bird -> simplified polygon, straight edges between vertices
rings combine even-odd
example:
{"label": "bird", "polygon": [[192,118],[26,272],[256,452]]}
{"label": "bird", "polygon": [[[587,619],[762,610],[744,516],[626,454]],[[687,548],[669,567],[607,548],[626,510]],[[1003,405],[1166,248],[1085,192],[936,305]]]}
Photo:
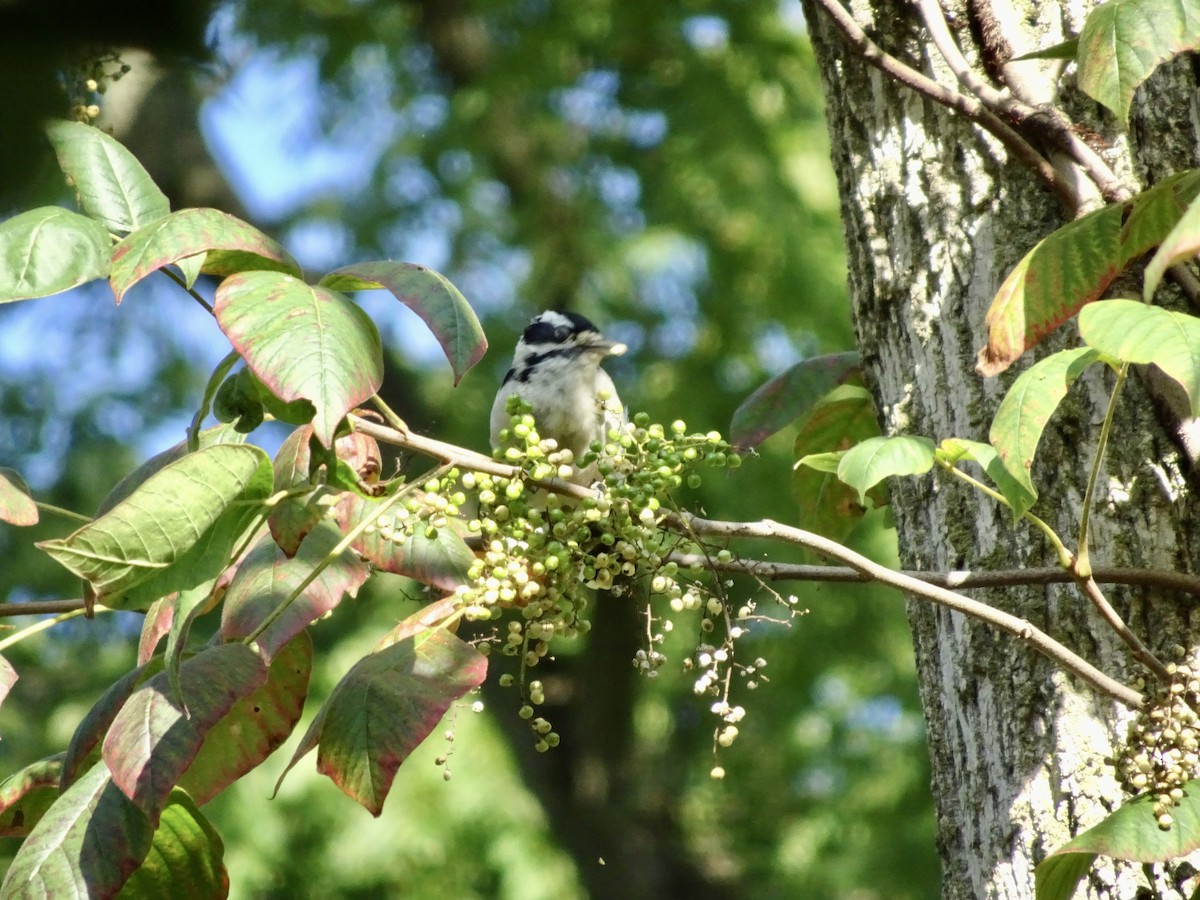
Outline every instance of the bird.
{"label": "bird", "polygon": [[[610,430],[621,427],[626,419],[612,380],[600,365],[607,357],[623,354],[627,349],[625,344],[606,339],[589,319],[576,313],[550,310],[538,314],[529,322],[516,346],[512,366],[505,376],[494,401],[490,421],[492,447],[500,447],[502,430],[510,427],[511,419],[505,404],[516,394],[531,406],[539,436],[543,439],[554,439],[559,449],[570,449],[576,461],[582,459],[594,442],[604,442]],[[584,470],[571,480],[583,484],[591,480],[594,473]]]}

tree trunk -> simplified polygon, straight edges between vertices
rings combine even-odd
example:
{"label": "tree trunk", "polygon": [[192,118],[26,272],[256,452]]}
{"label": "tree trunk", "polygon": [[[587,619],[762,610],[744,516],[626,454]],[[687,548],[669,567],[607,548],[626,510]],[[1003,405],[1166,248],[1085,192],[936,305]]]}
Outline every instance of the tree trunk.
{"label": "tree trunk", "polygon": [[[804,0],[822,76],[850,259],[849,282],[859,343],[886,432],[985,440],[1002,392],[1031,360],[1077,340],[1073,323],[999,379],[984,379],[975,372],[976,351],[986,342],[984,315],[1004,276],[1039,239],[1064,222],[1064,211],[1032,175],[971,123],[890,80],[856,56],[822,9]],[[1009,636],[924,602],[911,600],[909,610],[928,733],[946,898],[1033,898],[1034,866],[1073,835],[1094,824],[1125,799],[1106,762],[1128,711],[1091,691]],[[1197,559],[1191,470],[1140,382],[1132,378],[1121,398],[1093,515],[1093,563],[1192,571]],[[903,565],[928,570],[1055,564],[1054,553],[1033,529],[1014,525],[999,506],[955,481],[930,476],[893,481],[891,494]],[[1144,187],[1175,171],[1196,165],[1190,106],[1197,84],[1185,59],[1161,69],[1138,94],[1128,131],[1076,91],[1069,76],[1057,101],[1083,128],[1099,133],[1109,163],[1134,187]],[[1089,468],[1112,382],[1111,374],[1095,366],[1074,388],[1043,439],[1032,475],[1042,494],[1035,510],[1073,547]],[[1029,620],[1117,678],[1136,677],[1127,652],[1077,590],[1063,586],[979,592],[978,598]],[[1056,3],[979,1],[946,7],[959,44],[981,77],[988,79],[979,34],[1007,39],[1015,56],[1077,34],[1090,1],[1065,9]],[[873,0],[853,3],[855,20],[883,49],[952,89],[958,86],[923,31],[912,4]],[[1171,645],[1196,646],[1188,606],[1179,596],[1113,588],[1108,594],[1133,630],[1168,659]],[[1100,859],[1089,878],[1087,897],[1131,896],[1146,877],[1140,868]],[[1152,872],[1160,896],[1182,896],[1170,871]],[[1052,100],[1053,82],[1043,74],[1030,85]],[[999,30],[977,27],[991,13]]]}

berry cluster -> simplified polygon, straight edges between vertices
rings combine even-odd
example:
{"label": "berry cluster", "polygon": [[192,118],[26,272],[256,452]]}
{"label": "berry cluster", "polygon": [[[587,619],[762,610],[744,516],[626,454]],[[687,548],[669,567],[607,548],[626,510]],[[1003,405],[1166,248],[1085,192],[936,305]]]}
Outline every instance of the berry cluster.
{"label": "berry cluster", "polygon": [[[684,569],[668,557],[674,552],[706,555],[714,564],[732,559],[727,549],[706,548],[686,535],[660,526],[672,507],[673,490],[700,485],[700,467],[736,468],[742,460],[717,432],[689,435],[683,421],[664,428],[640,414],[620,429],[614,429],[582,459],[539,435],[535,420],[519,398],[510,400],[511,421],[496,456],[517,470],[515,477],[452,471],[423,485],[424,493],[392,524],[399,532],[442,527],[448,518],[462,514],[481,546],[466,582],[455,593],[465,619],[497,622],[497,630],[479,648],[514,658],[518,671],[501,676],[500,685],[520,688],[520,716],[529,722],[538,751],[553,748],[560,738],[548,720],[536,712],[545,701],[542,687],[531,671],[552,653],[553,641],[586,634],[591,624],[585,614],[594,590],[609,591],[614,599],[645,603],[646,637],[632,664],[651,678],[667,660],[663,648],[675,614],[698,614],[700,635],[694,656],[683,662],[687,669],[701,668],[695,693],[714,696],[713,711],[720,721],[713,737],[718,746],[730,746],[745,710],[728,702],[733,670],[755,683],[765,661],[742,667],[734,663],[734,642],[747,631],[753,603],[733,613],[725,597],[726,583],[704,584],[701,569]],[[578,485],[582,472],[598,480],[584,489]]]}
{"label": "berry cluster", "polygon": [[[1184,797],[1184,783],[1196,777],[1200,768],[1200,716],[1196,713],[1200,705],[1200,667],[1193,661],[1168,664],[1171,681],[1146,686],[1146,704],[1128,726],[1127,743],[1116,763],[1117,774],[1129,793],[1157,795],[1153,812],[1160,829],[1170,829],[1174,821],[1171,811]],[[1177,648],[1177,656],[1184,657],[1184,648]]]}
{"label": "berry cluster", "polygon": [[75,121],[90,123],[100,116],[100,98],[107,90],[108,84],[119,80],[132,69],[114,50],[88,59],[63,73],[63,88],[71,105],[71,116]]}

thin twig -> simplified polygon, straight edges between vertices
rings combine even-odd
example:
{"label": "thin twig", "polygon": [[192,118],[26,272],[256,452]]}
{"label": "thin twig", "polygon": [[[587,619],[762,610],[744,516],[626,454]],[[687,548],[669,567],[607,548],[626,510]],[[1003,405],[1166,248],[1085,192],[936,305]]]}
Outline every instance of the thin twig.
{"label": "thin twig", "polygon": [[837,0],[814,0],[826,13],[864,60],[898,82],[940,104],[958,112],[996,137],[1012,154],[1037,175],[1066,208],[1073,209],[1078,205],[1075,192],[1046,159],[1016,131],[975,98],[948,89],[885,52],[869,38]]}
{"label": "thin twig", "polygon": [[[1041,108],[1028,105],[1011,94],[994,88],[973,69],[962,53],[949,28],[938,0],[916,0],[918,11],[937,49],[959,82],[988,108],[998,114],[1002,113],[1015,123],[1036,126],[1042,136],[1065,151],[1075,162],[1085,170],[1107,201],[1120,201],[1132,196],[1132,191],[1116,175],[1108,164],[1076,134],[1069,121],[1061,111],[1053,107]],[[1074,207],[1080,206],[1080,198],[1075,198]]]}
{"label": "thin twig", "polygon": [[1164,683],[1170,683],[1171,676],[1166,667],[1128,627],[1120,616],[1103,595],[1094,576],[1078,579],[1080,585],[1101,615],[1109,625],[1126,644],[1136,659],[1152,672]]}
{"label": "thin twig", "polygon": [[[987,571],[961,570],[934,572],[915,570],[896,570],[900,574],[933,585],[950,589],[966,589],[1077,583],[1077,578],[1064,568],[1055,566]],[[710,568],[720,572],[751,575],[764,580],[830,583],[871,583],[874,578],[856,569],[847,567],[798,564],[734,558],[726,562],[714,562]],[[1116,584],[1179,592],[1200,598],[1200,577],[1183,573],[1119,567],[1096,567],[1091,575],[1098,584]],[[701,554],[672,553],[665,558],[685,568],[709,568],[708,558]]]}
{"label": "thin twig", "polygon": [[712,521],[688,514],[680,517],[668,516],[663,523],[678,530],[686,529],[708,536],[743,537],[775,539],[802,546],[841,562],[880,583],[894,587],[919,598],[924,598],[992,625],[1019,638],[1065,669],[1091,685],[1098,691],[1132,708],[1140,707],[1144,701],[1141,695],[1107,675],[1025,620],[954,592],[892,570],[821,536],[769,520],[747,523]]}
{"label": "thin twig", "polygon": [[35,601],[14,603],[0,603],[0,618],[29,615],[56,614],[85,608],[86,604],[84,600]]}

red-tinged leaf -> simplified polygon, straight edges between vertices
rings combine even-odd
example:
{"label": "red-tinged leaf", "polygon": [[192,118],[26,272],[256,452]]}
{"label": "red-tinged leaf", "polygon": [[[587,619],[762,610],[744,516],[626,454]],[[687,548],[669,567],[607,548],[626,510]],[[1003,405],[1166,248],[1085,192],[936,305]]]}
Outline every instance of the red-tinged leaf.
{"label": "red-tinged leaf", "polygon": [[264,684],[248,696],[238,701],[226,716],[209,731],[199,752],[180,780],[179,785],[193,797],[198,805],[205,804],[228,786],[259,765],[287,740],[300,719],[307,693],[312,666],[312,642],[306,632],[301,632],[276,654],[272,661]]}
{"label": "red-tinged leaf", "polygon": [[20,214],[0,223],[0,303],[49,296],[108,275],[111,257],[111,242],[105,228],[91,219],[60,207],[41,207]]}
{"label": "red-tinged leaf", "polygon": [[79,773],[90,767],[98,758],[98,747],[126,701],[139,686],[162,670],[162,658],[158,657],[130,671],[109,687],[99,700],[92,706],[77,727],[68,746],[63,763],[61,789],[65,790],[75,780]]}
{"label": "red-tinged leaf", "polygon": [[[288,556],[293,555],[303,539],[327,513],[328,507],[318,502],[326,496],[328,489],[306,495],[288,498],[277,504],[269,519],[272,536]],[[284,442],[273,461],[276,492],[290,491],[313,482],[312,464],[311,426],[304,426],[292,432]],[[351,468],[365,485],[377,482],[382,466],[382,459],[378,443],[368,436],[356,432],[335,441],[334,454]],[[327,481],[337,473],[327,473]]]}
{"label": "red-tinged leaf", "polygon": [[1146,302],[1150,302],[1167,269],[1173,266],[1194,259],[1200,252],[1200,198],[1192,200],[1186,211],[1166,237],[1145,270],[1143,296]]}
{"label": "red-tinged leaf", "polygon": [[[164,267],[212,250],[234,251],[256,260],[255,269],[282,271],[297,276],[301,274],[300,267],[283,247],[249,224],[217,209],[191,208],[176,212],[146,225],[131,233],[112,249],[112,266],[110,282],[118,304],[133,286],[150,274]],[[202,271],[213,271],[209,264],[205,264]]]}
{"label": "red-tinged leaf", "polygon": [[1023,353],[1072,316],[1086,303],[1098,299],[1120,270],[1120,234],[1123,212],[1121,206],[1107,206],[1068,224],[1049,235],[1036,245],[1007,277],[994,298],[987,314],[988,343],[979,353],[977,369],[984,376],[998,375]]}
{"label": "red-tinged leaf", "polygon": [[137,661],[138,666],[143,665],[152,658],[161,638],[170,631],[173,619],[175,607],[173,601],[173,597],[166,597],[154,602],[150,607],[145,615],[139,641]]}
{"label": "red-tinged leaf", "polygon": [[83,212],[112,232],[126,234],[169,214],[169,201],[131,152],[99,128],[72,121],[58,121],[50,124],[46,130],[57,156],[60,167],[75,191]]}
{"label": "red-tinged leaf", "polygon": [[471,646],[443,629],[432,629],[405,638],[361,659],[334,689],[298,747],[288,770],[314,746],[318,746],[317,770],[329,776],[341,790],[378,817],[399,766],[434,728],[451,704],[483,681],[488,661]]}
{"label": "red-tinged leaf", "polygon": [[158,900],[169,897],[173,900],[219,900],[229,895],[229,877],[223,861],[224,847],[219,835],[198,808],[197,803],[182,790],[174,789],[154,834],[152,845],[143,862],[131,876],[120,893],[120,900]]}
{"label": "red-tinged leaf", "polygon": [[1016,379],[1000,404],[989,432],[989,441],[995,448],[1004,466],[1024,491],[1009,498],[1015,514],[1020,517],[1032,504],[1038,495],[1030,477],[1037,446],[1048,421],[1071,386],[1087,367],[1100,358],[1099,352],[1090,348],[1077,348],[1056,353],[1031,366]]}
{"label": "red-tinged leaf", "polygon": [[381,516],[378,512],[379,501],[346,493],[336,507],[339,522],[344,531],[348,531],[366,518],[377,517],[375,528],[360,535],[351,547],[382,571],[407,576],[428,585],[449,591],[469,580],[468,572],[475,559],[474,553],[464,541],[465,523],[453,518],[431,538],[426,532],[427,526],[419,523],[412,535],[406,535],[398,519],[395,507]]}
{"label": "red-tinged leaf", "polygon": [[368,261],[340,268],[324,276],[319,283],[334,290],[349,291],[385,289],[415,312],[427,325],[438,341],[451,365],[456,386],[467,371],[481,359],[488,346],[482,327],[468,302],[449,280],[435,271],[413,263],[386,261]]}
{"label": "red-tinged leaf", "polygon": [[236,702],[252,693],[265,682],[268,667],[257,653],[242,644],[223,644],[204,649],[182,664],[181,675],[185,688],[186,713],[171,698],[167,673],[159,673],[135,691],[118,713],[104,741],[102,755],[120,789],[156,824],[170,793],[198,753],[207,733],[232,709]]}
{"label": "red-tinged leaf", "polygon": [[755,390],[734,412],[730,428],[731,443],[740,448],[749,449],[757,446],[773,434],[809,411],[829,392],[860,371],[860,359],[857,352],[847,352],[810,358],[797,363]]}
{"label": "red-tinged leaf", "polygon": [[5,699],[12,688],[19,678],[18,674],[9,662],[4,657],[0,657],[0,704]]}
{"label": "red-tinged leaf", "polygon": [[27,485],[16,470],[0,467],[0,520],[19,526],[28,526],[36,524],[39,519],[38,509],[30,493]]}
{"label": "red-tinged leaf", "polygon": [[1096,7],[1087,17],[1079,37],[1077,82],[1080,89],[1112,111],[1123,122],[1127,120],[1129,108],[1136,89],[1163,62],[1183,52],[1200,48],[1200,3],[1195,0],[1110,0]]}
{"label": "red-tinged leaf", "polygon": [[[224,598],[221,632],[225,640],[234,640],[250,634],[330,555],[343,536],[331,522],[324,520],[304,539],[293,558],[289,558],[268,538],[262,538],[242,563]],[[348,593],[352,598],[370,575],[369,567],[352,552],[342,552],[302,591],[256,640],[261,651],[269,658],[313,622],[337,606]]]}
{"label": "red-tinged leaf", "polygon": [[353,407],[371,397],[381,384],[383,367],[381,339],[372,321],[360,308],[340,293],[321,287],[309,285],[284,273],[255,271],[232,275],[217,290],[214,310],[220,327],[257,377],[284,402],[307,400],[315,406],[314,432],[323,445],[331,447],[338,424]]}
{"label": "red-tinged leaf", "polygon": [[[456,595],[450,594],[424,605],[416,612],[408,616],[381,638],[372,649],[377,652],[428,630],[441,627],[445,621],[460,609],[461,602]],[[452,633],[457,631],[460,619],[456,619],[448,628]]]}
{"label": "red-tinged leaf", "polygon": [[8,900],[57,900],[64,897],[114,898],[150,850],[154,829],[147,817],[116,787],[103,763],[97,763],[69,787],[45,813],[18,850],[0,887],[0,895]]}
{"label": "red-tinged leaf", "polygon": [[1146,794],[1127,802],[1103,820],[1048,856],[1035,870],[1037,900],[1068,900],[1073,896],[1079,880],[1088,870],[1097,855],[1145,863],[1159,863],[1183,858],[1200,847],[1200,782],[1193,780],[1183,786],[1184,796],[1179,806],[1170,810],[1175,824],[1168,830],[1160,829],[1153,811],[1158,795]]}
{"label": "red-tinged leaf", "polygon": [[0,837],[24,837],[33,828],[60,795],[59,787],[64,754],[59,753],[31,764],[11,775],[0,784]]}
{"label": "red-tinged leaf", "polygon": [[988,344],[980,351],[977,369],[984,376],[994,376],[1005,370],[1013,361],[1090,302],[1100,298],[1116,276],[1132,262],[1163,241],[1200,190],[1200,170],[1192,170],[1169,177],[1123,204],[1107,206],[1072,222],[1049,235],[1031,250],[1008,276],[994,298],[986,318],[989,334]]}

